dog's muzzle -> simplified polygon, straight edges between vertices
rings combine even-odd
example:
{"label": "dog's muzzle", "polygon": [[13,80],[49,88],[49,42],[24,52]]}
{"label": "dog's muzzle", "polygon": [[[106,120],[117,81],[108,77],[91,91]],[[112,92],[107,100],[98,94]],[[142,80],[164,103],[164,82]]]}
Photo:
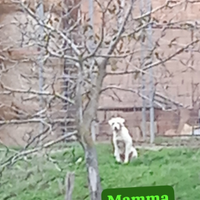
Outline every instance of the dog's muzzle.
{"label": "dog's muzzle", "polygon": [[116,125],[113,127],[114,131],[118,132],[119,130],[120,132],[121,126],[117,124],[118,125]]}
{"label": "dog's muzzle", "polygon": [[116,127],[114,127],[114,130],[116,131],[120,130]]}

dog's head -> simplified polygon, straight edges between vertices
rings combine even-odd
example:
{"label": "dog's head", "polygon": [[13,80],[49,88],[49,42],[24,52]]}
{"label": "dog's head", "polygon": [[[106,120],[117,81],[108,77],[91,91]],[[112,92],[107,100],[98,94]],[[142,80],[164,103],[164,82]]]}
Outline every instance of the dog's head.
{"label": "dog's head", "polygon": [[111,127],[113,131],[117,131],[117,132],[121,130],[122,126],[124,126],[125,119],[124,119],[120,117],[114,117],[116,118],[111,118],[108,122]]}

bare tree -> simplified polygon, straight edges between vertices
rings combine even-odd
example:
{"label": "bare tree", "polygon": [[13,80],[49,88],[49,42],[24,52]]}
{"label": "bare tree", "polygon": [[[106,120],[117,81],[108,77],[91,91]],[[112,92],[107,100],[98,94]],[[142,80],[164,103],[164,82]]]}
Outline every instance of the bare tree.
{"label": "bare tree", "polygon": [[[18,89],[10,87],[1,82],[1,95],[23,94],[23,95],[47,96],[44,109],[32,114],[22,113],[23,109],[18,106],[12,106],[18,109],[18,116],[21,112],[21,118],[0,121],[0,125],[9,124],[38,123],[42,123],[45,127],[43,132],[31,139],[26,147],[33,143],[35,139],[43,135],[44,137],[53,132],[53,126],[57,123],[76,122],[76,131],[67,133],[66,136],[62,136],[53,141],[48,142],[31,150],[25,150],[6,160],[2,165],[3,167],[9,163],[14,163],[20,158],[28,154],[33,153],[56,143],[72,135],[76,135],[85,152],[86,167],[88,174],[88,182],[90,194],[92,200],[100,200],[102,191],[98,166],[98,160],[95,145],[91,135],[91,128],[92,124],[97,118],[97,112],[100,95],[108,89],[112,89],[134,93],[148,100],[149,98],[140,93],[138,89],[128,88],[122,88],[114,85],[112,86],[103,87],[104,78],[109,75],[117,75],[132,74],[136,80],[140,74],[149,73],[148,69],[163,65],[168,61],[180,54],[185,50],[199,42],[197,39],[188,44],[183,46],[168,56],[161,57],[155,50],[158,46],[159,41],[165,34],[165,28],[163,28],[161,36],[154,41],[154,46],[150,52],[148,52],[148,57],[155,53],[157,60],[151,63],[145,63],[145,65],[141,70],[141,66],[137,66],[137,56],[140,51],[137,46],[140,40],[145,40],[141,33],[142,29],[146,28],[151,23],[155,23],[150,20],[145,21],[145,18],[162,9],[167,7],[172,8],[178,5],[170,5],[170,2],[152,10],[151,12],[136,16],[133,10],[134,0],[124,1],[120,2],[111,0],[104,2],[95,1],[95,5],[100,9],[99,16],[101,20],[100,27],[91,27],[88,18],[84,19],[84,16],[79,15],[80,7],[80,1],[63,1],[56,6],[52,4],[48,9],[45,5],[45,16],[43,21],[36,13],[35,8],[30,2],[15,1],[22,9],[32,21],[28,20],[25,24],[30,24],[34,27],[42,27],[44,35],[40,35],[43,43],[39,43],[26,29],[19,21],[18,27],[30,42],[31,41],[45,53],[43,57],[44,64],[53,58],[60,59],[65,69],[65,88],[59,92],[54,88],[56,79],[46,87],[52,88],[41,91],[38,91],[32,88],[24,89]],[[76,114],[75,119],[64,119],[64,117],[53,119],[47,110],[50,110],[52,101],[56,99],[67,102],[67,109],[71,106],[76,107]],[[182,106],[182,105],[158,93],[154,93],[156,97],[161,97],[170,101],[177,105]],[[122,64],[127,68],[123,71],[116,71],[118,66]],[[155,103],[164,109],[166,108],[159,100],[155,99]],[[58,13],[52,21],[52,12]],[[69,196],[71,197],[73,187],[71,187]],[[133,70],[128,70],[128,66],[132,66]],[[116,18],[111,22],[110,18]],[[74,73],[67,73],[71,70]],[[57,22],[55,26],[53,22]],[[110,66],[111,70],[107,70]],[[58,14],[62,12],[62,15]],[[170,44],[174,42],[174,39]]]}
{"label": "bare tree", "polygon": [[[96,200],[101,199],[101,194],[102,190],[100,180],[97,155],[95,147],[91,135],[91,124],[96,118],[99,98],[101,91],[104,78],[106,75],[106,69],[110,57],[114,51],[124,32],[128,21],[130,17],[134,1],[135,0],[131,0],[129,5],[125,13],[122,21],[117,32],[111,30],[109,34],[104,31],[105,27],[107,14],[112,1],[107,2],[105,6],[97,1],[97,4],[101,10],[102,21],[101,23],[100,36],[95,37],[95,35],[91,36],[90,33],[91,26],[87,24],[80,26],[80,19],[76,17],[69,17],[64,21],[65,25],[67,20],[67,24],[64,28],[53,26],[50,18],[51,14],[51,11],[45,12],[46,16],[44,20],[40,18],[30,5],[20,1],[18,2],[26,13],[34,20],[35,25],[43,28],[44,35],[36,36],[45,39],[45,44],[37,43],[42,51],[47,53],[43,56],[47,59],[50,57],[55,57],[67,60],[68,64],[76,69],[75,94],[75,101],[71,100],[69,96],[61,97],[67,100],[67,102],[74,104],[77,110],[76,121],[79,141],[83,147],[85,152],[85,157],[88,174],[88,180],[91,199]],[[65,19],[78,5],[76,1],[71,4],[64,2],[63,6]],[[9,91],[21,93],[26,92],[21,90],[14,90],[3,85],[1,86]],[[44,95],[45,92],[26,91]],[[62,17],[58,20],[60,24],[63,23]],[[105,38],[109,41],[106,46]],[[19,157],[16,156],[13,160],[17,159]],[[51,95],[51,93],[47,93],[46,95]],[[101,55],[103,52],[105,56]],[[52,93],[53,96],[56,93]]]}
{"label": "bare tree", "polygon": [[[109,56],[113,53],[125,29],[125,27],[129,18],[130,17],[134,1],[135,0],[131,0],[130,5],[127,10],[122,23],[120,24],[119,31],[114,35],[109,43],[109,47],[104,51],[107,56],[102,58],[96,59],[93,67],[96,68],[96,76],[94,81],[92,81],[92,77],[89,77],[91,81],[85,95],[87,95],[87,102],[85,106],[83,106],[81,101],[82,97],[81,89],[83,81],[83,77],[84,71],[87,67],[87,62],[89,58],[95,57],[95,54],[100,51],[102,45],[104,41],[104,32],[105,14],[111,1],[107,4],[106,8],[101,7],[102,11],[102,21],[101,34],[101,38],[98,42],[93,48],[94,50],[92,51],[79,62],[79,71],[78,84],[76,96],[77,98],[77,107],[80,112],[79,112],[77,117],[78,121],[78,129],[79,137],[80,141],[83,146],[85,153],[86,165],[88,173],[88,180],[90,191],[91,199],[93,200],[97,199],[101,200],[101,193],[102,191],[100,181],[98,166],[98,162],[96,150],[91,135],[91,127],[92,121],[96,119],[98,106],[99,97],[101,92],[103,81],[106,74],[106,68],[109,60]],[[91,40],[94,38],[88,38],[88,45],[94,44]]]}

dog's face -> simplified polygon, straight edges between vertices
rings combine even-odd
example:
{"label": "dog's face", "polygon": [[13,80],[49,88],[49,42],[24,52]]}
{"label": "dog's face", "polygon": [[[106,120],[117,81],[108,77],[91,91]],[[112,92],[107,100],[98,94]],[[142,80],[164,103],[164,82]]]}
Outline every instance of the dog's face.
{"label": "dog's face", "polygon": [[120,117],[114,117],[116,118],[111,118],[108,122],[111,127],[113,131],[118,131],[116,132],[120,131],[122,126],[124,126],[125,119],[124,119]]}

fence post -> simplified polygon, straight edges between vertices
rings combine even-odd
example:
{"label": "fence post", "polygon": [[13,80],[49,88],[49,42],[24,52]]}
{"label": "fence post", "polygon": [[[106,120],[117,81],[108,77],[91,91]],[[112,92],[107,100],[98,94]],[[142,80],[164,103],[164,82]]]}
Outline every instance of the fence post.
{"label": "fence post", "polygon": [[[40,53],[38,57],[38,61],[39,77],[39,91],[42,92],[43,92],[43,87],[44,83],[43,76],[43,52],[43,47],[40,47]],[[44,20],[44,13],[43,0],[40,0],[36,6],[36,12],[40,20]],[[44,43],[43,39],[44,35],[44,30],[43,26],[39,26],[39,29],[37,33],[38,43],[42,44]],[[44,96],[40,95],[40,108],[42,111],[43,107],[43,97]],[[44,127],[45,126],[41,123],[40,122],[39,133],[40,134],[42,134]]]}
{"label": "fence post", "polygon": [[65,180],[66,191],[65,196],[65,200],[72,200],[72,194],[74,187],[74,182],[75,176],[74,172],[71,172],[67,173]]}
{"label": "fence post", "polygon": [[[149,69],[150,75],[150,89],[149,93],[150,101],[150,142],[151,144],[154,143],[155,138],[154,121],[154,96],[155,92],[154,81],[153,72],[153,68],[151,68]],[[151,15],[149,15],[148,25],[147,29],[147,33],[148,49],[150,55],[150,62],[148,63],[152,63],[153,61],[153,56],[152,51],[153,47],[152,30],[152,25],[150,22],[149,24]],[[147,0],[147,4],[146,2],[147,7],[147,11],[149,14],[152,10],[151,0]]]}
{"label": "fence post", "polygon": [[[144,18],[148,18],[149,19],[144,19],[144,23],[149,23],[146,30],[143,29],[141,35],[141,62],[142,70],[145,66],[146,68],[146,63],[152,63],[152,58],[153,60],[152,53],[153,44],[152,37],[152,26],[150,23],[150,18],[150,14]],[[153,77],[153,69],[151,68],[149,69],[150,79],[150,88],[149,92],[150,110],[150,143],[153,143],[155,138],[154,123],[154,93],[155,93]],[[151,2],[151,0],[140,0],[140,11],[141,15],[142,15],[146,13],[150,13],[152,9]],[[142,117],[142,126],[143,138],[145,141],[146,137],[146,101],[143,97]],[[146,96],[146,79],[145,74],[142,74],[142,92],[143,96]],[[146,36],[146,40],[142,41]],[[147,41],[147,45],[146,43],[145,41]],[[147,49],[147,54],[146,52]]]}
{"label": "fence post", "polygon": [[[144,98],[142,98],[142,131],[143,139],[145,142],[146,138],[146,99]],[[141,40],[140,39],[141,49],[141,68],[143,69],[145,65],[145,45],[143,41]],[[141,79],[142,87],[142,95],[145,96],[145,89],[146,91],[145,82],[145,75],[146,74],[142,73],[142,81]],[[144,13],[144,0],[140,0],[140,12],[142,16]],[[144,36],[144,29],[142,29],[141,38],[145,37]]]}

